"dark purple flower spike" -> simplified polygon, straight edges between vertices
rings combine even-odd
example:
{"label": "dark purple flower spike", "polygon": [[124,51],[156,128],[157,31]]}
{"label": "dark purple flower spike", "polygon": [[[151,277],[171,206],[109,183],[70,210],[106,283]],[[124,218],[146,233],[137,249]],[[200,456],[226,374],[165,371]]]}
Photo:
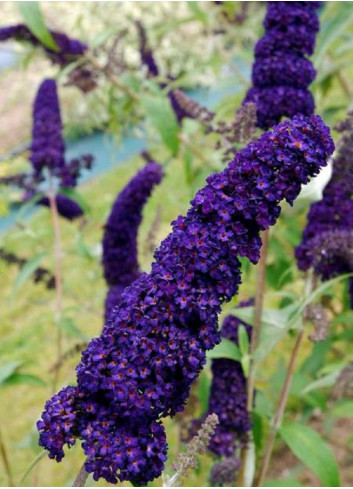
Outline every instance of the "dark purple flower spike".
{"label": "dark purple flower spike", "polygon": [[36,176],[41,176],[44,168],[48,168],[51,174],[58,174],[65,166],[65,146],[62,134],[62,127],[60,107],[57,91],[57,86],[55,80],[51,79],[45,79],[41,84],[39,88],[34,102],[33,111],[33,118],[32,139],[30,160]]}
{"label": "dark purple flower spike", "polygon": [[[315,274],[324,281],[346,273],[353,272],[353,164],[352,160],[353,134],[353,118],[351,117],[341,123],[337,129],[345,132],[338,145],[338,149],[333,162],[333,172],[330,180],[323,192],[323,196],[321,200],[312,204],[307,217],[308,222],[304,230],[301,243],[295,250],[295,255],[299,269],[305,271],[312,267]],[[352,279],[350,279],[349,291],[352,305],[353,301]]]}
{"label": "dark purple flower spike", "polygon": [[[47,169],[52,177],[57,177],[60,187],[75,187],[79,177],[83,168],[90,169],[92,165],[93,157],[90,155],[83,155],[82,157],[73,159],[67,164],[65,160],[65,145],[62,134],[62,127],[60,107],[57,91],[57,86],[55,80],[51,79],[45,79],[40,86],[34,102],[33,113],[33,122],[31,152],[30,159],[33,169],[32,175],[28,175],[32,186],[31,190],[27,189],[28,196],[33,196],[37,191],[37,182],[44,179],[44,170]],[[80,205],[65,195],[59,194],[56,197],[56,201],[58,212],[62,217],[72,220],[84,214],[83,210]],[[49,201],[48,197],[44,197],[37,202],[37,204],[49,207]]]}
{"label": "dark purple flower spike", "polygon": [[[100,336],[90,342],[77,368],[77,387],[67,395],[66,389],[49,401],[38,425],[40,432],[40,444],[48,450],[52,458],[61,459],[66,433],[71,446],[71,435],[83,440],[82,446],[87,457],[86,469],[94,473],[95,478],[104,477],[107,481],[130,480],[143,484],[161,474],[166,453],[165,436],[159,420],[183,410],[191,385],[205,364],[207,350],[211,349],[219,342],[218,319],[222,304],[230,300],[237,292],[241,279],[239,256],[247,257],[254,263],[258,262],[261,245],[260,232],[275,223],[280,213],[280,201],[287,200],[290,204],[297,197],[302,185],[319,172],[334,148],[329,130],[318,116],[307,118],[298,115],[291,121],[283,122],[238,153],[225,170],[208,178],[206,186],[197,193],[186,216],[177,218],[173,223],[171,232],[155,253],[151,273],[142,275],[123,292],[120,303],[114,309]],[[63,403],[69,404],[65,423],[58,414]],[[71,414],[71,405],[77,406]]]}
{"label": "dark purple flower spike", "polygon": [[264,21],[265,33],[255,46],[255,60],[252,71],[252,80],[253,86],[248,92],[243,103],[254,102],[257,106],[257,125],[263,129],[267,129],[280,121],[283,116],[292,117],[297,114],[310,115],[314,112],[314,101],[308,87],[315,78],[316,72],[311,62],[304,56],[313,54],[316,34],[319,29],[317,10],[321,2],[302,1],[304,2],[269,1],[267,5],[267,13]]}
{"label": "dark purple flower spike", "polygon": [[[230,457],[235,456],[236,449],[240,448],[248,442],[248,433],[251,428],[251,423],[247,409],[247,402],[246,381],[241,362],[223,358],[212,360],[212,381],[209,399],[209,405],[207,411],[200,419],[196,419],[191,422],[188,432],[188,440],[194,433],[202,423],[206,416],[213,413],[218,416],[219,422],[212,437],[208,446],[209,450],[217,456]],[[249,339],[251,334],[251,326],[232,315],[228,315],[224,319],[221,330],[221,337],[231,341],[239,347],[239,341],[238,334],[240,326],[244,326]],[[246,307],[253,306],[255,300],[252,299],[239,303],[238,307]]]}
{"label": "dark purple flower spike", "polygon": [[[251,427],[251,422],[247,408],[246,379],[244,375],[242,366],[240,362],[228,359],[216,359],[212,361],[212,370],[213,378],[211,387],[208,412],[217,414],[220,421],[213,436],[209,445],[209,449],[216,455],[229,457],[234,456],[235,450],[243,444],[247,442],[247,435]],[[229,340],[239,345],[238,335],[239,327],[244,326],[249,338],[251,334],[251,326],[232,315],[228,315],[224,320],[221,330],[221,337]],[[240,303],[238,307],[248,307],[253,305],[255,301],[251,300]]]}
{"label": "dark purple flower spike", "polygon": [[[68,220],[74,220],[79,217],[83,216],[84,213],[81,207],[78,203],[67,196],[62,194],[57,194],[55,198],[58,214]],[[50,202],[48,197],[43,197],[37,202],[37,206],[38,205],[44,206],[50,208]]]}
{"label": "dark purple flower spike", "polygon": [[105,318],[108,319],[112,307],[117,304],[124,289],[139,277],[140,273],[138,261],[137,238],[138,228],[142,219],[142,210],[152,192],[154,187],[161,182],[163,175],[162,167],[154,162],[150,162],[138,172],[118,195],[114,203],[106,224],[103,240],[103,261],[104,275],[109,288],[105,305]]}

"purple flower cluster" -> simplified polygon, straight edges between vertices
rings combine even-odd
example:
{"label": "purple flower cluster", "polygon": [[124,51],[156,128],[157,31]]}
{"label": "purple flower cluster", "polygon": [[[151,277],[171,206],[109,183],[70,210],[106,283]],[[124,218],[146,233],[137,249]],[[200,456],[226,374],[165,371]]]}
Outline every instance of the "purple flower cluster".
{"label": "purple flower cluster", "polygon": [[[65,195],[58,193],[55,198],[58,214],[68,220],[74,220],[83,215],[84,213],[81,207],[77,202]],[[38,201],[37,204],[46,207],[50,208],[50,203],[49,199],[46,195]]]}
{"label": "purple flower cluster", "polygon": [[[329,130],[318,116],[307,118],[298,115],[291,121],[285,121],[238,153],[223,172],[208,177],[206,186],[198,191],[186,216],[177,218],[170,234],[155,253],[151,273],[142,275],[122,293],[120,303],[114,309],[100,337],[93,339],[83,353],[77,372],[79,402],[87,406],[65,430],[83,439],[83,448],[88,458],[86,469],[91,470],[94,464],[94,477],[117,477],[146,483],[147,475],[140,467],[147,464],[153,476],[159,475],[162,465],[153,448],[151,460],[140,439],[136,441],[141,465],[135,473],[117,458],[118,447],[125,448],[127,428],[131,426],[132,439],[140,422],[146,426],[157,422],[160,418],[182,411],[192,383],[206,362],[206,352],[219,342],[218,317],[222,303],[230,300],[236,293],[241,280],[239,256],[247,257],[254,263],[258,262],[261,245],[260,232],[275,223],[280,213],[280,201],[284,199],[291,203],[297,197],[302,185],[319,172],[334,148]],[[47,441],[55,438],[57,419],[52,420],[51,407],[54,400],[49,400],[39,425],[41,445],[48,449],[53,458],[62,458],[63,443],[58,442],[53,446]],[[94,434],[95,423],[114,427]],[[165,458],[165,447],[160,456]],[[166,446],[159,440],[160,447]],[[89,442],[94,435],[94,443]]]}
{"label": "purple flower cluster", "polygon": [[[323,255],[317,259],[318,243],[327,233],[347,231],[351,233],[353,230],[353,203],[352,196],[353,180],[347,180],[343,182],[332,182],[328,184],[323,193],[323,198],[319,201],[312,204],[307,217],[308,222],[303,234],[301,244],[296,248],[295,253],[299,270],[307,270],[316,263],[315,273],[326,280],[335,276],[335,265],[333,261],[331,273],[327,270],[323,274]],[[318,262],[322,265],[318,268]]]}
{"label": "purple flower cluster", "polygon": [[142,218],[142,210],[156,184],[160,183],[163,176],[162,166],[154,162],[150,162],[134,176],[124,189],[117,196],[105,226],[103,241],[103,264],[105,280],[110,288],[107,296],[105,306],[105,316],[107,320],[113,306],[117,304],[124,289],[139,277],[140,273],[138,261],[137,238],[138,228]]}
{"label": "purple flower cluster", "polygon": [[[240,362],[228,359],[213,359],[212,366],[213,379],[211,387],[208,412],[217,414],[220,422],[216,429],[208,448],[217,455],[225,456],[229,457],[234,455],[235,449],[247,441],[247,434],[251,428],[251,422],[247,408],[246,379]],[[251,326],[238,319],[236,316],[228,315],[224,321],[221,330],[221,337],[229,340],[233,342],[238,346],[238,332],[240,325],[244,326],[249,337],[251,333]],[[239,303],[239,307],[245,307],[252,306],[254,302],[253,299]]]}
{"label": "purple flower cluster", "polygon": [[131,284],[127,284],[126,286],[124,285],[109,286],[106,296],[105,300],[104,309],[104,320],[107,321],[113,309],[120,301],[121,296],[126,287],[127,286]]}
{"label": "purple flower cluster", "polygon": [[52,174],[57,174],[65,165],[65,146],[62,134],[62,125],[59,101],[57,91],[57,86],[55,80],[51,79],[45,79],[41,84],[36,95],[33,108],[33,116],[32,139],[30,160],[34,169],[35,174],[39,176],[43,173],[44,168],[48,168]]}
{"label": "purple flower cluster", "polygon": [[[62,126],[59,102],[56,83],[54,79],[46,79],[41,83],[34,102],[33,113],[33,122],[31,152],[30,159],[33,169],[33,174],[31,177],[33,184],[44,178],[44,169],[48,169],[51,175],[57,177],[61,187],[72,187],[76,186],[82,168],[91,169],[93,159],[91,155],[85,155],[80,158],[76,158],[67,163],[65,161],[65,146],[62,134]],[[84,214],[80,205],[65,195],[58,194],[56,197],[57,208],[60,215],[65,218],[72,220]],[[49,207],[49,201],[48,197],[44,197],[37,202],[37,204]],[[31,197],[38,189],[33,185],[33,191],[28,193]]]}
{"label": "purple flower cluster", "polygon": [[[340,141],[336,157],[333,162],[333,171],[331,179],[323,191],[323,196],[321,200],[312,204],[307,217],[308,221],[302,237],[302,241],[295,251],[298,268],[302,270],[307,270],[312,267],[315,274],[325,281],[345,273],[353,272],[353,166],[352,162],[353,126],[353,118],[341,124],[346,133]],[[352,278],[350,284],[350,295],[353,308],[353,303]]]}
{"label": "purple flower cluster", "polygon": [[89,170],[92,168],[93,162],[93,156],[90,154],[86,154],[76,158],[74,158],[62,167],[58,173],[58,177],[60,180],[60,186],[66,188],[72,188],[76,186],[81,175],[82,169]]}
{"label": "purple flower cluster", "polygon": [[313,53],[315,42],[315,36],[319,29],[319,23],[316,10],[320,7],[320,2],[300,2],[270,1],[267,5],[267,13],[264,21],[265,33],[255,46],[255,61],[253,65],[252,76],[253,87],[249,90],[243,103],[254,102],[257,106],[257,125],[263,129],[267,129],[280,121],[283,116],[292,117],[297,114],[310,115],[314,112],[314,101],[308,87],[315,77],[316,72],[312,64],[305,56]]}
{"label": "purple flower cluster", "polygon": [[[113,484],[117,483],[118,479],[125,480],[146,482],[159,476],[162,471],[167,451],[166,437],[164,428],[160,421],[146,421],[142,419],[122,419],[113,411],[109,410],[109,405],[105,406],[97,400],[87,400],[77,388],[69,386],[63,389],[46,403],[45,410],[41,420],[36,425],[41,432],[40,444],[49,450],[49,457],[59,462],[64,456],[63,445],[73,446],[78,436],[84,438],[83,448],[87,456],[86,467],[87,471],[92,472],[95,480],[101,477]],[[109,465],[100,462],[107,458],[111,461]],[[84,426],[80,420],[84,420]]]}
{"label": "purple flower cluster", "polygon": [[50,31],[53,39],[58,47],[57,51],[51,49],[46,46],[36,37],[31,32],[26,25],[22,24],[10,26],[0,28],[0,41],[6,41],[10,39],[14,39],[18,41],[26,41],[35,46],[41,46],[44,50],[52,62],[64,66],[70,63],[83,55],[87,48],[87,45],[76,39],[72,39],[62,32]]}
{"label": "purple flower cluster", "polygon": [[210,483],[211,487],[232,487],[237,479],[237,474],[241,466],[241,462],[238,458],[232,457],[228,457],[213,465],[210,474]]}
{"label": "purple flower cluster", "polygon": [[328,230],[312,237],[306,258],[310,261],[316,275],[320,276],[324,280],[328,280],[333,277],[346,273],[353,272],[353,230],[344,228],[340,229],[332,226],[331,230]]}
{"label": "purple flower cluster", "polygon": [[[209,450],[218,456],[231,457],[235,455],[235,450],[247,443],[247,435],[251,427],[251,422],[247,408],[246,379],[240,362],[224,358],[220,358],[212,361],[212,382],[210,392],[208,411],[199,419],[193,420],[189,429],[188,438],[193,436],[194,432],[196,431],[207,415],[214,413],[218,416],[219,422],[212,437],[208,446]],[[251,326],[232,315],[227,315],[223,322],[221,330],[221,337],[229,340],[239,346],[238,332],[241,325],[244,326],[249,339],[251,334]],[[254,305],[254,299],[241,302],[238,307],[248,307]]]}

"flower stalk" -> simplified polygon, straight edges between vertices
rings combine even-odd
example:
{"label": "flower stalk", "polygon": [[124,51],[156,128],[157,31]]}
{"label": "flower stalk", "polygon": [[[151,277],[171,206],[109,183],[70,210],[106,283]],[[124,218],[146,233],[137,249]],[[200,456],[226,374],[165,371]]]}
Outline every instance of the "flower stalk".
{"label": "flower stalk", "polygon": [[56,294],[55,315],[55,320],[58,329],[57,334],[56,348],[57,350],[57,364],[54,372],[53,389],[55,391],[58,384],[60,372],[60,360],[62,353],[62,331],[60,323],[62,317],[63,305],[62,271],[62,254],[61,237],[56,197],[51,176],[49,178],[49,190],[48,197],[50,205],[54,236],[54,262],[55,270],[54,274],[55,278],[55,290]]}
{"label": "flower stalk", "polygon": [[[269,435],[266,444],[263,458],[259,473],[255,482],[254,487],[261,487],[265,479],[267,473],[273,450],[274,442],[284,414],[288,398],[295,367],[299,352],[304,336],[304,325],[302,325],[298,332],[291,354],[284,382],[280,396],[277,408],[272,421]],[[306,288],[305,295],[307,298],[314,289],[316,285],[311,275],[307,275],[306,280]]]}
{"label": "flower stalk", "polygon": [[86,483],[88,476],[89,475],[85,468],[85,463],[84,463],[81,468],[74,481],[72,485],[72,487],[84,487]]}
{"label": "flower stalk", "polygon": [[73,481],[72,487],[84,487],[86,484],[88,477],[88,473],[86,470],[84,462],[79,472],[75,478],[74,483]]}
{"label": "flower stalk", "polygon": [[254,310],[254,316],[250,348],[250,366],[247,386],[247,408],[250,413],[253,407],[254,387],[256,365],[254,361],[254,354],[258,345],[260,335],[262,315],[266,282],[266,266],[268,247],[269,231],[265,230],[262,235],[262,245],[259,263],[258,264],[257,283],[256,288]]}
{"label": "flower stalk", "polygon": [[[262,234],[262,247],[257,269],[257,281],[255,295],[254,314],[253,325],[251,333],[250,354],[250,362],[249,373],[247,381],[247,410],[250,417],[252,411],[254,399],[254,389],[256,370],[256,366],[254,360],[254,356],[259,340],[261,328],[261,323],[265,290],[266,282],[266,266],[268,247],[269,231],[265,230]],[[249,446],[247,445],[241,449],[241,458],[242,462],[239,474],[239,485],[244,486],[245,485],[247,461],[249,454]]]}

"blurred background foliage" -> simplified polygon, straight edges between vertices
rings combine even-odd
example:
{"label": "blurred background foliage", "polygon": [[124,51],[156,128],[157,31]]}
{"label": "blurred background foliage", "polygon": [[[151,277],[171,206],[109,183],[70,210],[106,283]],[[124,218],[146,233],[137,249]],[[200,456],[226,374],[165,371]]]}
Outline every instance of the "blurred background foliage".
{"label": "blurred background foliage", "polygon": [[[59,83],[64,129],[69,148],[84,137],[104,133],[104,138],[112,138],[118,149],[129,136],[140,140],[158,162],[165,163],[166,177],[147,204],[139,237],[140,260],[144,270],[148,271],[152,257],[151,247],[146,248],[146,238],[159,213],[154,246],[169,232],[171,220],[187,209],[190,198],[212,171],[219,171],[224,165],[214,137],[206,134],[198,121],[185,120],[181,127],[176,126],[173,113],[165,109],[166,95],[158,86],[169,75],[175,78],[174,85],[181,87],[217,113],[217,119],[231,121],[249,85],[254,43],[261,36],[265,2],[167,2],[44,2],[39,3],[47,25],[87,43],[100,63],[109,63],[120,82],[137,96],[133,99],[113,85],[102,73],[98,74],[98,88],[86,94],[66,84],[72,65],[60,72],[46,60],[40,50],[14,43],[0,44],[0,59],[10,59],[0,69],[0,98],[1,114],[0,137],[0,176],[13,174],[28,166],[26,152],[10,158],[11,151],[30,141],[32,100],[43,77],[56,77]],[[19,196],[13,189],[0,186],[0,213],[3,217],[0,227],[0,246],[30,260],[28,267],[21,270],[0,260],[1,314],[0,371],[0,424],[1,442],[6,449],[14,483],[18,485],[29,464],[39,453],[35,423],[51,390],[56,328],[63,328],[66,351],[100,333],[103,324],[102,313],[106,289],[100,263],[103,226],[116,194],[143,163],[140,157],[133,155],[122,161],[95,161],[96,167],[105,164],[104,172],[98,172],[82,185],[78,191],[90,210],[80,224],[60,221],[63,238],[64,316],[59,325],[54,322],[54,292],[30,281],[31,275],[38,264],[53,270],[52,244],[53,236],[49,212],[42,208],[27,219],[27,210],[17,204]],[[353,402],[348,395],[334,400],[331,392],[340,372],[352,361],[352,313],[348,311],[346,286],[339,280],[322,290],[322,300],[330,312],[332,323],[329,337],[322,343],[314,345],[306,340],[294,380],[286,419],[309,425],[320,433],[334,452],[340,468],[342,485],[349,486],[353,481]],[[256,441],[259,451],[282,384],[293,337],[286,308],[299,302],[303,292],[303,277],[296,268],[292,252],[300,240],[310,202],[318,197],[330,173],[329,169],[305,190],[292,209],[286,204],[279,222],[271,232],[264,321],[268,334],[265,356],[257,383],[258,391],[255,412]],[[332,126],[352,107],[353,48],[353,2],[325,2],[320,14],[321,26],[313,61],[318,73],[312,88],[319,114]],[[305,467],[311,463],[298,459],[279,439],[267,485],[318,485],[320,477]],[[75,446],[61,464],[42,459],[25,478],[21,485],[69,486],[83,459],[80,449]],[[210,377],[209,364],[195,387],[185,414],[166,422],[170,447],[167,472],[176,454],[183,448],[178,436],[186,421],[201,414],[206,408]],[[148,79],[140,63],[136,21],[142,21],[162,73],[157,79]],[[186,479],[189,486],[208,486],[208,475],[212,462],[209,456],[201,456],[198,469]],[[244,262],[240,300],[254,295],[256,274],[253,267]],[[1,25],[22,22],[16,2],[0,3]],[[64,385],[74,381],[74,368],[80,356],[76,350],[65,362],[60,381]],[[7,485],[6,470],[0,470],[0,485]],[[237,297],[225,309],[225,314],[239,302]],[[11,227],[7,224],[9,212],[14,216]]]}

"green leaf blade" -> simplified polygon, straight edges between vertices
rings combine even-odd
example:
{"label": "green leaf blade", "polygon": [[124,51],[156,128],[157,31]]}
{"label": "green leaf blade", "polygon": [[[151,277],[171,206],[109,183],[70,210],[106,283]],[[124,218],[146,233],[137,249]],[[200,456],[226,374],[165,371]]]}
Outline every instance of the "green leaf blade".
{"label": "green leaf blade", "polygon": [[163,96],[154,96],[150,95],[150,96],[145,97],[142,103],[146,112],[147,117],[150,122],[157,130],[159,132],[162,139],[171,152],[173,156],[177,154],[179,147],[179,126],[177,120],[173,111],[167,98]]}
{"label": "green leaf blade", "polygon": [[12,361],[0,366],[0,386],[4,384],[16,371],[22,364],[22,362],[20,361]]}
{"label": "green leaf blade", "polygon": [[296,456],[308,467],[316,474],[324,486],[329,487],[340,487],[340,479],[338,467],[333,453],[324,440],[318,433],[311,428],[300,423],[289,423],[282,426],[280,430],[280,434],[282,438]]}
{"label": "green leaf blade", "polygon": [[14,372],[13,374],[6,379],[3,383],[4,386],[11,386],[15,385],[26,384],[31,385],[37,387],[45,387],[47,384],[39,377],[35,375],[24,373],[18,372]]}
{"label": "green leaf blade", "polygon": [[12,299],[18,291],[28,280],[33,274],[38,267],[43,258],[47,255],[47,252],[43,252],[37,254],[22,267],[19,273],[16,278],[13,288],[12,295]]}
{"label": "green leaf blade", "polygon": [[227,339],[223,338],[220,344],[216,345],[214,349],[208,352],[207,357],[209,359],[214,359],[223,358],[230,359],[236,361],[241,361],[241,354],[239,348],[231,341]]}
{"label": "green leaf blade", "polygon": [[42,15],[40,10],[39,3],[35,1],[26,2],[18,2],[19,9],[22,16],[27,26],[33,35],[38,39],[48,48],[56,52],[60,51],[52,36],[46,26]]}

